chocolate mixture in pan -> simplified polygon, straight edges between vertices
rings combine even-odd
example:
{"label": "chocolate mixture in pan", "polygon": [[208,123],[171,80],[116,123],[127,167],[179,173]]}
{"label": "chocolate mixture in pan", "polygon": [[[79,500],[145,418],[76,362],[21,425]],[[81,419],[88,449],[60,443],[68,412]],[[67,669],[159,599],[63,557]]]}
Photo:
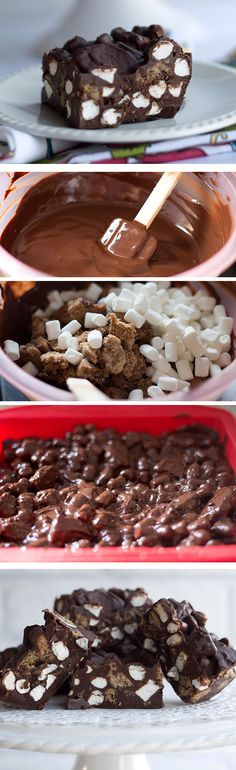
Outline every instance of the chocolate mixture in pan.
{"label": "chocolate mixture in pan", "polygon": [[130,32],[118,27],[109,34],[102,34],[94,41],[89,41],[77,36],[70,40],[61,48],[55,48],[43,56],[43,80],[42,101],[64,116],[73,128],[90,129],[114,127],[124,123],[140,122],[160,118],[173,118],[182,105],[186,90],[191,78],[192,64],[191,54],[186,52],[173,40],[168,38],[161,27],[153,24],[149,27],[136,27]]}
{"label": "chocolate mixture in pan", "polygon": [[112,429],[101,430],[91,425],[79,425],[63,438],[45,439],[34,437],[4,442],[1,466],[0,504],[0,536],[2,545],[45,546],[64,547],[75,550],[82,548],[98,546],[108,547],[173,546],[178,548],[196,545],[211,545],[236,542],[236,489],[234,473],[226,457],[224,447],[218,434],[203,426],[191,426],[159,436],[139,433],[119,433]]}
{"label": "chocolate mixture in pan", "polygon": [[232,225],[228,202],[221,200],[215,182],[210,175],[185,174],[175,190],[150,228],[150,233],[157,238],[158,244],[155,254],[149,262],[139,258],[132,259],[128,253],[121,259],[107,254],[98,242],[111,222],[118,217],[129,221],[134,218],[159,178],[159,173],[143,174],[137,173],[125,174],[67,173],[63,174],[51,174],[30,189],[24,196],[14,216],[3,233],[1,243],[6,250],[28,265],[55,276],[161,276],[174,275],[203,262],[223,247],[230,235]]}

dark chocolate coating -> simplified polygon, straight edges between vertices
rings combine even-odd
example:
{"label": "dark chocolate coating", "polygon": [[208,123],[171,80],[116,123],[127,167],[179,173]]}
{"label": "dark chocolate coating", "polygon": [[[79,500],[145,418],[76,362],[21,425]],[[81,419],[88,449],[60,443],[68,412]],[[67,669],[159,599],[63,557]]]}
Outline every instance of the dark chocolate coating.
{"label": "dark chocolate coating", "polygon": [[76,624],[94,631],[101,642],[103,649],[108,651],[116,648],[126,650],[137,632],[140,619],[145,611],[151,606],[151,602],[146,593],[143,589],[139,588],[135,590],[121,590],[113,588],[107,591],[100,589],[89,591],[82,589],[75,590],[72,594],[62,596],[56,599],[54,607],[56,611]]}
{"label": "dark chocolate coating", "polygon": [[235,678],[236,651],[229,643],[228,639],[220,639],[215,635],[208,632],[205,626],[207,618],[203,613],[195,611],[189,602],[178,602],[172,599],[160,599],[147,613],[142,622],[144,634],[151,638],[158,650],[163,673],[181,699],[186,702],[193,703],[207,700],[216,695]]}
{"label": "dark chocolate coating", "polygon": [[54,612],[45,609],[44,616],[46,625],[26,627],[24,633],[23,644],[1,672],[0,681],[0,700],[6,705],[28,709],[41,709],[60,688],[78,663],[87,653],[90,647],[96,646],[98,641],[93,633],[77,627]]}
{"label": "dark chocolate coating", "polygon": [[161,708],[163,704],[162,697],[163,682],[161,669],[159,663],[154,660],[146,659],[141,651],[135,651],[131,660],[125,660],[115,654],[103,652],[90,655],[85,664],[77,667],[70,678],[70,688],[68,700],[68,709],[109,708],[125,708]]}
{"label": "dark chocolate coating", "polygon": [[91,129],[116,126],[125,123],[173,117],[181,107],[192,72],[192,58],[190,53],[186,53],[175,41],[168,38],[161,27],[155,24],[148,27],[135,27],[130,33],[120,27],[115,29],[109,34],[100,35],[95,41],[87,41],[77,36],[66,42],[62,48],[56,48],[43,55],[43,78],[42,101],[64,116],[73,127],[78,128]]}

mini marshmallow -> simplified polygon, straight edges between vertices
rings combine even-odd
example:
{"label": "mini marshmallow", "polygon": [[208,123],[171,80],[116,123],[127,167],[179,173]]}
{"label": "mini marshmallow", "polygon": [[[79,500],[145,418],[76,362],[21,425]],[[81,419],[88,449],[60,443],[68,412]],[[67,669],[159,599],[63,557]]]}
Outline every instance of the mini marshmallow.
{"label": "mini marshmallow", "polygon": [[129,396],[129,400],[134,401],[138,401],[143,400],[143,391],[140,389],[135,389],[131,391],[130,390]]}
{"label": "mini marshmallow", "polygon": [[209,372],[210,366],[209,359],[206,357],[195,358],[195,376],[197,377],[204,378],[209,376]]}
{"label": "mini marshmallow", "polygon": [[108,322],[106,316],[102,315],[104,314],[99,314],[87,312],[85,315],[84,324],[85,328],[88,329],[93,329],[94,327],[98,327],[102,328],[106,326]]}
{"label": "mini marshmallow", "polygon": [[108,309],[111,309],[113,304],[113,302],[116,298],[116,296],[115,292],[111,292],[105,297],[103,297],[100,301],[99,299],[99,304],[105,304]]}
{"label": "mini marshmallow", "polygon": [[116,297],[114,301],[113,300],[112,308],[114,312],[122,312],[126,313],[128,310],[132,308],[132,304],[133,304],[132,300],[126,297],[124,297],[118,296],[120,297]]}
{"label": "mini marshmallow", "polygon": [[58,290],[54,290],[48,294],[47,297],[47,298],[50,304],[54,304],[52,305],[56,308],[54,309],[60,309],[63,305],[63,301],[61,295]]}
{"label": "mini marshmallow", "polygon": [[212,377],[217,376],[220,372],[221,374],[221,368],[218,364],[210,363],[210,373]]}
{"label": "mini marshmallow", "polygon": [[219,322],[219,333],[223,335],[226,334],[231,334],[233,327],[234,319],[231,317],[221,317],[220,321]]}
{"label": "mini marshmallow", "polygon": [[160,387],[154,385],[149,387],[147,392],[149,397],[154,400],[159,400],[164,397],[164,394]]}
{"label": "mini marshmallow", "polygon": [[46,321],[45,327],[48,340],[50,341],[58,339],[61,329],[60,324],[61,323],[57,320]]}
{"label": "mini marshmallow", "polygon": [[178,386],[177,390],[189,390],[190,386],[189,382],[186,381],[181,379],[178,379]]}
{"label": "mini marshmallow", "polygon": [[[186,352],[185,347],[182,340],[178,340],[177,343],[178,359],[186,358],[185,357]],[[188,352],[190,352],[189,350]]]}
{"label": "mini marshmallow", "polygon": [[141,329],[145,322],[145,319],[143,315],[139,314],[136,310],[132,309],[131,309],[125,314],[124,319],[127,323],[133,323],[136,329]]}
{"label": "mini marshmallow", "polygon": [[171,392],[176,392],[178,388],[178,382],[177,378],[171,377],[170,378],[167,374],[166,376],[162,376],[159,378],[158,385],[161,390]]}
{"label": "mini marshmallow", "polygon": [[226,310],[224,306],[219,304],[220,305],[215,305],[215,306],[213,310],[213,314],[216,325],[217,324],[219,323],[220,319],[226,317]]}
{"label": "mini marshmallow", "polygon": [[176,362],[178,359],[178,348],[176,343],[174,342],[167,342],[165,345],[165,356],[167,361],[172,362]]}
{"label": "mini marshmallow", "polygon": [[155,349],[159,351],[163,349],[164,345],[163,341],[161,337],[156,336],[151,339],[151,344]]}
{"label": "mini marshmallow", "polygon": [[88,345],[93,349],[97,350],[101,348],[103,343],[103,339],[102,334],[99,330],[91,330],[88,334],[87,339]]}
{"label": "mini marshmallow", "polygon": [[148,308],[148,301],[147,297],[144,293],[141,293],[137,294],[135,299],[133,303],[133,307],[137,312],[142,314],[145,313]]}
{"label": "mini marshmallow", "polygon": [[64,357],[70,364],[74,365],[78,365],[83,358],[83,357],[82,353],[79,352],[72,349],[73,348],[68,348],[65,353],[64,356]]}
{"label": "mini marshmallow", "polygon": [[204,346],[201,341],[201,340],[198,339],[197,333],[192,327],[188,327],[188,328],[185,333],[183,339],[183,341],[186,346],[194,356],[199,357],[205,354],[206,350]]}
{"label": "mini marshmallow", "polygon": [[81,328],[81,324],[76,320],[72,320],[64,326],[61,330],[62,333],[67,332],[71,334],[72,335],[76,333]]}
{"label": "mini marshmallow", "polygon": [[197,303],[199,308],[201,311],[211,312],[216,304],[216,299],[212,297],[208,296],[204,295],[206,296],[200,296]]}
{"label": "mini marshmallow", "polygon": [[164,374],[169,374],[169,373],[171,370],[171,365],[166,359],[163,355],[159,354],[156,363],[156,367]]}
{"label": "mini marshmallow", "polygon": [[207,347],[206,351],[206,355],[209,360],[213,362],[215,362],[218,360],[219,356],[219,352],[217,348],[209,347]]}
{"label": "mini marshmallow", "polygon": [[231,357],[228,352],[222,352],[219,357],[217,362],[218,364],[221,368],[225,368],[227,366],[231,363]]}
{"label": "mini marshmallow", "polygon": [[190,307],[187,305],[182,303],[178,303],[175,308],[175,314],[185,319],[190,321],[194,320],[198,320],[201,316],[201,312],[196,308],[194,307]]}
{"label": "mini marshmallow", "polygon": [[211,329],[215,324],[215,319],[213,315],[206,315],[201,318],[201,324],[204,330],[205,329]]}
{"label": "mini marshmallow", "polygon": [[182,380],[186,380],[186,381],[194,379],[193,378],[193,373],[189,362],[185,359],[181,359],[176,362],[176,368],[179,375]]}
{"label": "mini marshmallow", "polygon": [[208,345],[213,346],[218,341],[220,334],[212,329],[207,329],[203,331],[202,331],[200,337],[201,335],[201,340]]}
{"label": "mini marshmallow", "polygon": [[160,329],[164,329],[163,317],[152,309],[148,309],[145,314],[145,318],[149,323],[155,327],[160,327]]}
{"label": "mini marshmallow", "polygon": [[44,311],[40,308],[39,308],[33,313],[33,317],[41,317],[45,316],[45,311]]}
{"label": "mini marshmallow", "polygon": [[133,305],[134,297],[133,291],[132,291],[126,287],[124,287],[124,289],[123,287],[119,296],[122,298],[126,298],[131,300]]}
{"label": "mini marshmallow", "polygon": [[29,361],[21,368],[29,374],[33,376],[38,376],[36,375],[40,372],[39,371],[35,365],[30,361]]}
{"label": "mini marshmallow", "polygon": [[229,352],[231,348],[231,336],[226,334],[219,337],[219,345],[221,352]]}
{"label": "mini marshmallow", "polygon": [[70,349],[72,349],[78,351],[79,349],[79,342],[77,338],[70,335],[69,345]]}
{"label": "mini marshmallow", "polygon": [[4,350],[7,356],[13,361],[15,361],[19,360],[20,356],[20,351],[19,344],[15,341],[9,339],[4,341]]}
{"label": "mini marshmallow", "polygon": [[66,350],[70,347],[70,343],[72,339],[72,335],[68,332],[64,332],[60,334],[58,338],[58,347],[60,351],[64,351]]}
{"label": "mini marshmallow", "polygon": [[95,283],[91,283],[89,287],[86,292],[86,298],[96,303],[100,296],[102,292],[102,287]]}
{"label": "mini marshmallow", "polygon": [[63,301],[63,303],[65,303],[76,298],[76,294],[75,290],[66,290],[61,292],[61,298]]}
{"label": "mini marshmallow", "polygon": [[142,355],[148,360],[153,362],[158,360],[159,356],[158,351],[150,345],[146,344],[144,344],[140,346],[139,349]]}

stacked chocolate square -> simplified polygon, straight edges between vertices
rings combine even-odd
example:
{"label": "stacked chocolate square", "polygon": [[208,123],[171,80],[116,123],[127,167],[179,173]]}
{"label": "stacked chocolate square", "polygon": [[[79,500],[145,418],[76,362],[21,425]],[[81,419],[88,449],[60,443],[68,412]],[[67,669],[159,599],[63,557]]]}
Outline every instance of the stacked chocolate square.
{"label": "stacked chocolate square", "polygon": [[206,616],[200,612],[196,612],[189,603],[163,599],[153,604],[143,589],[121,590],[117,589],[88,591],[81,589],[56,599],[54,611],[45,610],[45,625],[25,628],[23,643],[19,648],[6,650],[0,655],[0,699],[4,704],[29,709],[41,709],[58,690],[67,693],[67,709],[107,708],[111,709],[162,708],[163,675],[170,683],[179,697],[185,702],[192,703],[207,700],[215,695],[235,678],[236,652],[225,638],[220,639],[206,630]]}
{"label": "stacked chocolate square", "polygon": [[55,48],[43,56],[43,80],[42,101],[64,116],[72,127],[83,129],[92,129],[106,127],[114,127],[124,123],[140,122],[158,118],[173,118],[182,105],[186,90],[191,78],[192,66],[192,58],[190,53],[186,53],[173,39],[168,38],[163,29],[157,24],[149,27],[135,27],[129,32],[121,28],[116,28],[109,34],[100,35],[95,41],[87,41],[77,36],[68,42],[61,48]]}

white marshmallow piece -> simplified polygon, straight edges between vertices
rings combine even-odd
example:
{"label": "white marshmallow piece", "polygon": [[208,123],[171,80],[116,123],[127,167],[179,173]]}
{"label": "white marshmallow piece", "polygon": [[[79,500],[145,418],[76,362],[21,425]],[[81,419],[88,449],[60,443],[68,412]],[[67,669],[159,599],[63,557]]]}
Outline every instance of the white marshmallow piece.
{"label": "white marshmallow piece", "polygon": [[221,368],[224,368],[228,366],[231,362],[231,357],[228,352],[224,352],[220,354],[220,355],[217,362]]}
{"label": "white marshmallow piece", "polygon": [[157,60],[163,60],[169,57],[171,54],[173,50],[173,44],[171,41],[167,40],[163,41],[162,39],[162,42],[156,45],[153,50],[152,53],[153,57]]}
{"label": "white marshmallow piece", "polygon": [[95,329],[96,330],[92,330],[88,333],[87,340],[88,343],[91,348],[97,350],[101,348],[103,343],[103,339],[102,334],[100,331]]}
{"label": "white marshmallow piece", "polygon": [[156,336],[151,339],[151,345],[159,351],[163,349],[164,345],[163,341],[161,337]]}
{"label": "white marshmallow piece", "polygon": [[61,323],[57,320],[46,321],[45,327],[48,340],[51,341],[58,339],[61,329],[60,324]]}
{"label": "white marshmallow piece", "polygon": [[65,353],[64,356],[65,359],[71,364],[77,366],[83,358],[83,357],[82,353],[79,352],[72,349],[73,348],[68,348]]}
{"label": "white marshmallow piece", "polygon": [[70,343],[72,339],[72,335],[68,332],[64,332],[60,334],[58,338],[58,347],[60,351],[65,351],[70,347]]}
{"label": "white marshmallow piece", "polygon": [[193,329],[189,326],[185,333],[183,339],[183,341],[188,350],[196,357],[199,357],[206,354],[206,349],[202,343],[198,338],[197,332]]}
{"label": "white marshmallow piece", "polygon": [[181,359],[176,362],[176,368],[179,375],[182,380],[184,380],[188,381],[193,379],[193,373],[189,362],[185,359]]}
{"label": "white marshmallow piece", "polygon": [[197,377],[204,378],[209,376],[209,372],[210,366],[209,359],[206,357],[195,358],[195,376]]}
{"label": "white marshmallow piece", "polygon": [[219,332],[221,335],[228,334],[230,335],[232,332],[234,320],[232,317],[221,317],[221,318],[219,322]]}
{"label": "white marshmallow piece", "polygon": [[165,345],[165,356],[167,361],[172,362],[177,362],[178,358],[178,350],[177,343],[175,342],[167,342]]}
{"label": "white marshmallow piece", "polygon": [[152,361],[153,362],[158,360],[159,356],[158,351],[150,345],[148,344],[142,344],[139,349],[141,353],[148,361]]}
{"label": "white marshmallow piece", "polygon": [[72,335],[76,333],[81,328],[81,324],[76,320],[72,320],[64,326],[61,330],[62,333],[67,332],[71,334]]}
{"label": "white marshmallow piece", "polygon": [[93,329],[94,327],[98,327],[102,328],[106,326],[108,322],[106,316],[103,315],[103,314],[87,312],[85,315],[84,323],[84,327],[87,329]]}
{"label": "white marshmallow piece", "polygon": [[6,354],[12,361],[16,361],[19,360],[20,356],[20,350],[19,345],[16,341],[8,339],[4,341],[4,350]]}
{"label": "white marshmallow piece", "polygon": [[178,382],[177,378],[171,377],[167,375],[165,376],[161,376],[159,379],[158,384],[159,388],[163,391],[174,392],[176,392],[178,388]]}
{"label": "white marshmallow piece", "polygon": [[97,284],[93,282],[92,282],[86,292],[86,298],[96,303],[100,296],[102,292],[102,287]]}
{"label": "white marshmallow piece", "polygon": [[153,385],[148,388],[148,396],[153,400],[157,400],[163,399],[164,395],[164,394],[160,387],[158,386]]}
{"label": "white marshmallow piece", "polygon": [[131,391],[130,390],[129,396],[129,400],[134,401],[139,401],[143,400],[143,391],[140,389],[135,389]]}
{"label": "white marshmallow piece", "polygon": [[143,326],[145,322],[145,318],[139,313],[135,310],[131,309],[126,312],[124,319],[127,323],[131,323],[134,324],[135,328],[139,329]]}

